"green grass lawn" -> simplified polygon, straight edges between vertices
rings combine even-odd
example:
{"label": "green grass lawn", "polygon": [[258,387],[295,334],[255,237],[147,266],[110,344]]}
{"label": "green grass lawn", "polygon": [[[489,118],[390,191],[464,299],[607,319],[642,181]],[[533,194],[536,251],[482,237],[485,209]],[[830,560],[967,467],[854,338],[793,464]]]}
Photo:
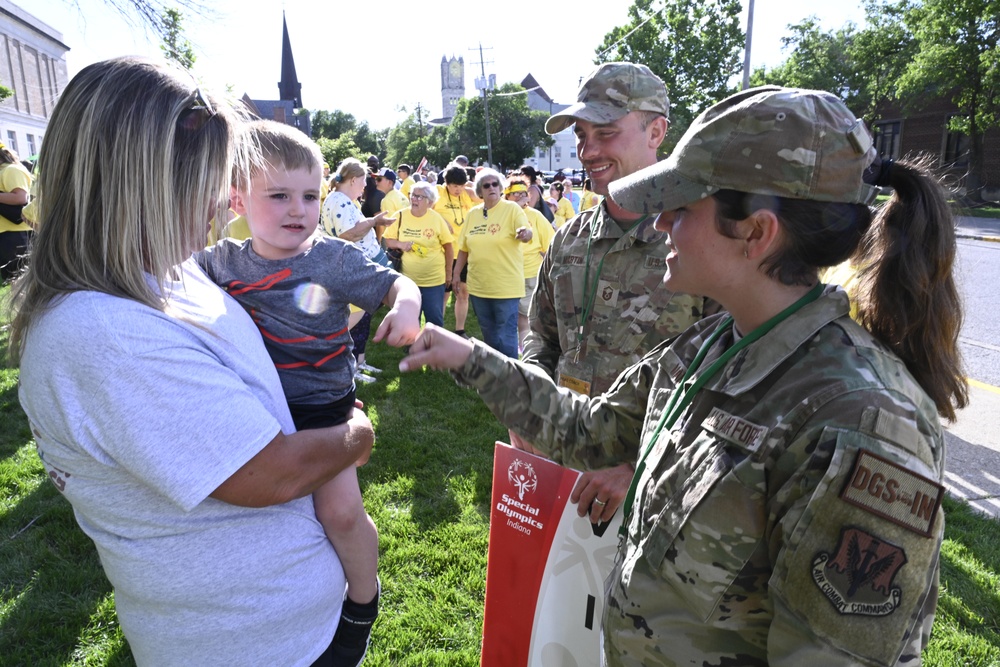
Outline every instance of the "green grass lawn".
{"label": "green grass lawn", "polygon": [[[365,503],[380,531],[383,601],[366,666],[471,666],[479,664],[484,596],[493,442],[507,434],[470,391],[459,389],[445,373],[429,371],[402,376],[395,370],[403,352],[380,345],[369,347],[369,362],[384,370],[378,383],[358,388],[376,429],[377,441],[370,463],[359,470]],[[94,547],[76,525],[69,506],[46,480],[25,419],[17,403],[17,370],[0,368],[0,666],[91,665],[134,665],[115,618],[113,594],[101,571]],[[942,554],[942,593],[931,646],[925,651],[925,666],[1000,666],[1000,524],[948,499],[946,540]],[[6,330],[0,331],[0,350],[6,350]],[[479,333],[470,315],[470,334]]]}

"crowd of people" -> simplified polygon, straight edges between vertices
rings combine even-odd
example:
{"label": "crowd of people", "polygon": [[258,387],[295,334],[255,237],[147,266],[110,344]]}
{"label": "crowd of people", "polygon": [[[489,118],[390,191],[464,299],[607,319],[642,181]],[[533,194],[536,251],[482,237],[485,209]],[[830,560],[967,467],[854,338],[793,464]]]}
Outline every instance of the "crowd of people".
{"label": "crowd of people", "polygon": [[[118,618],[138,664],[231,664],[360,665],[379,609],[378,531],[364,509],[354,467],[367,461],[375,434],[354,392],[382,372],[365,361],[367,340],[409,349],[399,369],[443,368],[476,391],[511,434],[511,445],[584,470],[570,498],[595,524],[623,513],[622,538],[605,593],[602,664],[918,665],[934,618],[943,527],[944,446],[939,418],[952,419],[968,398],[956,344],[962,311],[953,279],[954,230],[942,190],[924,162],[881,160],[863,123],[831,93],[768,86],[739,92],[699,114],[666,160],[657,157],[670,125],[665,83],[644,65],[606,62],[582,82],[577,101],[545,122],[550,135],[572,127],[587,178],[580,194],[566,178],[548,191],[529,165],[505,174],[458,156],[438,174],[350,158],[330,170],[311,139],[277,122],[248,120],[179,70],[134,57],[86,66],[69,83],[54,110],[41,155],[32,233],[0,208],[0,242],[13,265],[11,352],[20,367],[19,395],[46,471],[74,508],[113,585]],[[26,205],[31,184],[0,148],[0,205]],[[820,281],[821,269],[854,266],[852,294]],[[470,302],[484,341],[465,334]],[[888,186],[891,202],[874,213],[875,195]],[[455,331],[443,329],[448,300],[454,308]],[[372,313],[387,309],[372,337]]]}

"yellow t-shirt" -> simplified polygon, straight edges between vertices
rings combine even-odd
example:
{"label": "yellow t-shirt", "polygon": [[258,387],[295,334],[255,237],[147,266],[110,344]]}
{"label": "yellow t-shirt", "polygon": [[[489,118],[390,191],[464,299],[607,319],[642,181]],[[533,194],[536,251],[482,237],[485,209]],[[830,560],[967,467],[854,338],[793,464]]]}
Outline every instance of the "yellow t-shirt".
{"label": "yellow t-shirt", "polygon": [[411,250],[402,254],[402,274],[408,277],[420,287],[434,287],[444,284],[446,275],[444,246],[454,243],[454,238],[445,220],[433,210],[426,211],[424,215],[419,217],[415,216],[410,208],[406,208],[398,214],[397,220],[385,230],[384,238],[413,243]]}
{"label": "yellow t-shirt", "polygon": [[468,253],[468,290],[471,295],[484,298],[522,298],[525,294],[523,249],[525,245],[515,237],[516,230],[529,224],[522,208],[514,202],[501,199],[488,213],[481,204],[471,210],[456,243],[457,248]]}
{"label": "yellow t-shirt", "polygon": [[408,200],[397,190],[393,188],[385,195],[382,201],[380,210],[387,213],[392,214],[405,208],[409,205]]}
{"label": "yellow t-shirt", "polygon": [[524,278],[527,279],[536,277],[544,255],[547,251],[554,235],[554,229],[541,212],[530,207],[524,207],[523,210],[532,229],[532,240],[523,246],[524,262]]}
{"label": "yellow t-shirt", "polygon": [[444,185],[438,185],[438,198],[433,210],[439,213],[451,227],[453,234],[458,237],[470,211],[475,206],[469,195],[464,189],[458,197],[453,197]]}
{"label": "yellow t-shirt", "polygon": [[[20,163],[11,163],[0,168],[0,192],[10,193],[17,189],[22,189],[28,194],[31,190],[32,176]],[[24,232],[31,231],[31,226],[24,222],[14,223],[0,214],[0,232]]]}
{"label": "yellow t-shirt", "polygon": [[401,194],[408,199],[410,195],[411,189],[415,183],[415,180],[409,176],[402,181],[400,189]]}
{"label": "yellow t-shirt", "polygon": [[556,211],[554,213],[554,224],[557,229],[560,228],[575,215],[571,202],[564,196],[558,200]]}
{"label": "yellow t-shirt", "polygon": [[580,211],[582,211],[597,206],[601,200],[601,196],[589,190],[584,190],[581,199]]}

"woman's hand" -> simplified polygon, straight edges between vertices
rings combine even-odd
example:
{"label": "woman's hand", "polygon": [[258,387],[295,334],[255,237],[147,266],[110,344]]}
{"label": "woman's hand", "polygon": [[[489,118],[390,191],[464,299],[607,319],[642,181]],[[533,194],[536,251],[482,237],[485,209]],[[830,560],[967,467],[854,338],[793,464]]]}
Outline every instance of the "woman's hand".
{"label": "woman's hand", "polygon": [[411,241],[409,242],[400,242],[400,249],[404,251],[404,252],[408,252],[412,250],[413,246],[413,242]]}
{"label": "woman's hand", "polygon": [[396,220],[392,216],[392,214],[381,210],[376,216],[368,219],[371,221],[372,227],[385,226],[391,225]]}
{"label": "woman's hand", "polygon": [[401,361],[399,367],[402,372],[413,371],[425,366],[435,369],[449,370],[461,368],[466,362],[474,349],[474,344],[470,341],[433,324],[427,324],[410,349],[410,354]]}
{"label": "woman's hand", "polygon": [[515,238],[524,243],[530,242],[533,235],[532,230],[528,227],[519,227],[516,231]]}

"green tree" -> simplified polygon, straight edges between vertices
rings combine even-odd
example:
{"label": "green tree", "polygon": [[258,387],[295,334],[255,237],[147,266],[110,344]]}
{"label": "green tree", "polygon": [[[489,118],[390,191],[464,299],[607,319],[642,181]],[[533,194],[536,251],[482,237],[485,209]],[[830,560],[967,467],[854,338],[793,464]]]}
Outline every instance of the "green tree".
{"label": "green tree", "polygon": [[[552,146],[553,140],[544,132],[544,124],[549,114],[529,109],[523,87],[514,83],[504,83],[498,90],[489,93],[489,115],[493,160],[501,169],[517,167],[534,152],[536,146]],[[471,161],[486,161],[488,155],[483,97],[460,99],[447,134],[447,141],[453,149],[467,155]]]}
{"label": "green tree", "polygon": [[610,31],[597,51],[595,62],[622,61],[645,64],[665,82],[671,102],[671,129],[662,149],[670,150],[698,113],[733,92],[730,82],[741,70],[741,57],[745,36],[740,24],[741,0],[636,0],[629,8],[629,22]]}
{"label": "green tree", "polygon": [[313,138],[318,140],[321,136],[330,139],[336,139],[345,133],[355,131],[358,125],[356,118],[351,114],[337,110],[331,111],[317,110],[312,112],[311,125]]}
{"label": "green tree", "polygon": [[336,170],[338,164],[343,160],[350,157],[354,157],[360,159],[363,163],[366,156],[362,157],[362,152],[354,142],[352,133],[346,133],[335,139],[330,139],[325,137],[321,137],[315,141],[319,147],[325,162],[330,165],[331,170]]}
{"label": "green tree", "polygon": [[790,52],[786,60],[776,68],[755,70],[751,78],[751,85],[771,84],[825,90],[840,96],[853,111],[870,122],[877,119],[880,106],[894,98],[895,85],[916,50],[916,42],[901,21],[906,2],[889,5],[873,0],[866,0],[866,25],[860,32],[851,22],[836,30],[821,31],[814,16],[787,27],[792,34],[782,39],[783,49]]}
{"label": "green tree", "polygon": [[451,158],[453,153],[448,142],[446,126],[432,126],[427,124],[423,109],[418,109],[397,126],[388,131],[386,149],[386,164],[393,166],[403,163],[410,164],[415,168],[425,156],[431,165],[445,165]]}
{"label": "green tree", "polygon": [[13,91],[12,89],[2,85],[0,85],[0,101],[7,99],[13,95]]}
{"label": "green tree", "polygon": [[190,42],[183,35],[183,15],[178,9],[170,7],[164,10],[160,20],[162,29],[160,47],[167,59],[175,62],[187,70],[192,70],[196,58]]}
{"label": "green tree", "polygon": [[945,97],[957,106],[959,112],[950,120],[950,130],[965,133],[969,139],[969,164],[965,180],[968,197],[974,201],[981,201],[983,180],[983,136],[988,129],[1000,127],[1000,0],[925,0],[922,4],[910,6],[903,16],[903,20],[914,36],[918,47],[898,81],[896,93],[911,108],[918,108],[932,98]]}

